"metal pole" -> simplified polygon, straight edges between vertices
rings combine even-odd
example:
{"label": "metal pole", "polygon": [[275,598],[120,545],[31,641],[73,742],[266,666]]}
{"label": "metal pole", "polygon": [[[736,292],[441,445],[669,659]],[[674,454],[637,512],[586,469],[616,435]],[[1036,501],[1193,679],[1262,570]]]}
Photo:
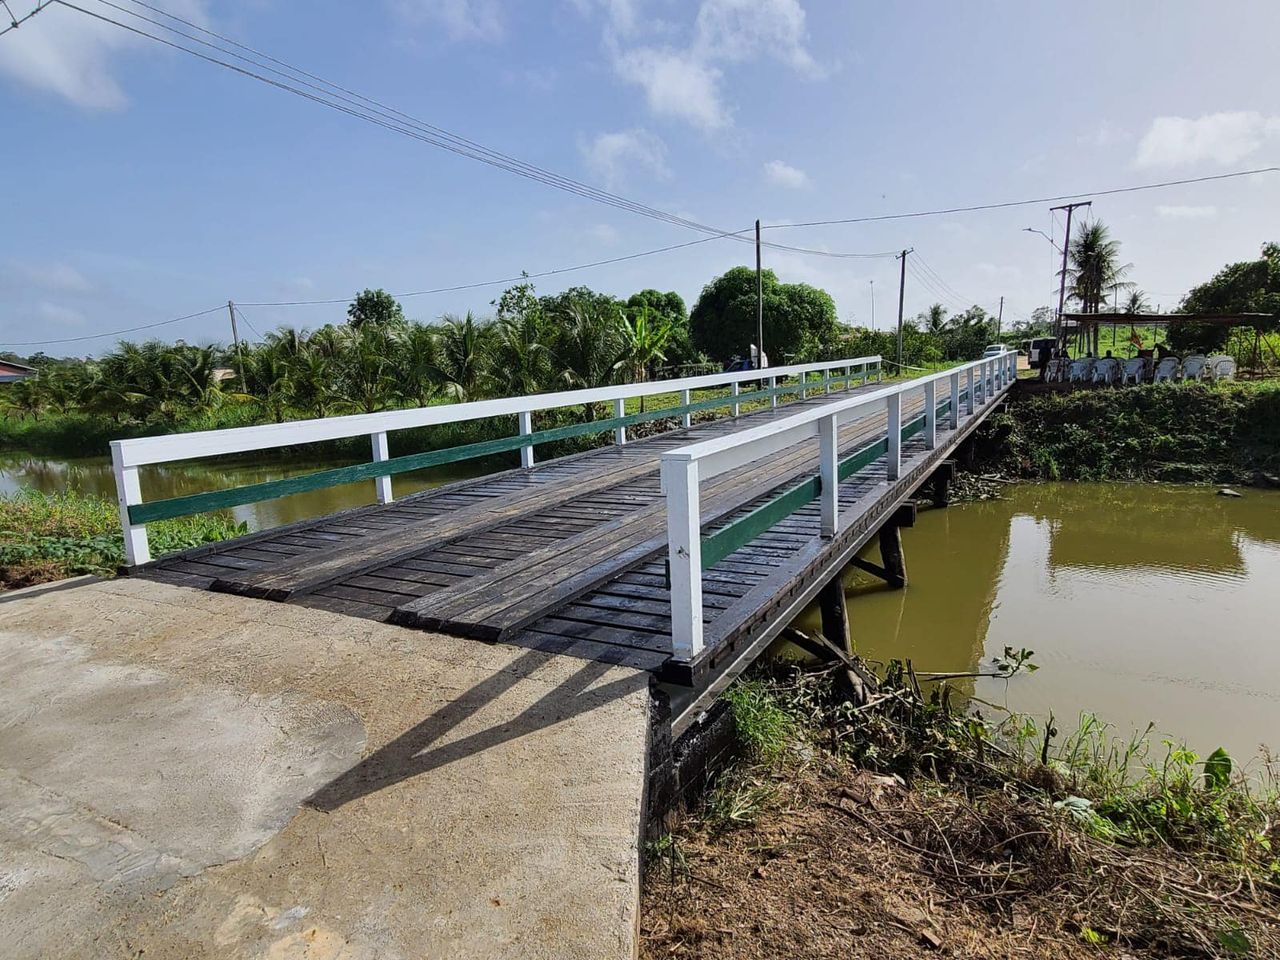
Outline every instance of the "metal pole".
{"label": "metal pole", "polygon": [[1004,297],[1000,296],[997,324],[997,334],[996,339],[999,340],[1002,332],[1002,321]]}
{"label": "metal pole", "polygon": [[897,337],[897,363],[900,374],[903,362],[903,320],[905,285],[906,257],[912,250],[904,249],[900,255],[901,261],[900,284],[898,310]]}
{"label": "metal pole", "polygon": [[758,218],[755,223],[755,241],[757,292],[757,369],[763,369],[764,365],[763,324],[763,297],[762,274],[761,233],[761,224]]}
{"label": "metal pole", "polygon": [[1060,294],[1055,329],[1055,340],[1061,340],[1063,333],[1063,313],[1065,302],[1065,287],[1071,231],[1072,216],[1075,208],[1091,206],[1091,202],[1070,203],[1063,206],[1051,208],[1051,212],[1065,209],[1067,214],[1065,238],[1062,250],[1062,257],[1060,281]]}
{"label": "metal pole", "polygon": [[242,390],[247,389],[244,376],[243,363],[240,340],[238,335],[238,331],[235,308],[233,302],[229,300],[227,305],[229,313],[234,345],[239,371],[239,376]]}

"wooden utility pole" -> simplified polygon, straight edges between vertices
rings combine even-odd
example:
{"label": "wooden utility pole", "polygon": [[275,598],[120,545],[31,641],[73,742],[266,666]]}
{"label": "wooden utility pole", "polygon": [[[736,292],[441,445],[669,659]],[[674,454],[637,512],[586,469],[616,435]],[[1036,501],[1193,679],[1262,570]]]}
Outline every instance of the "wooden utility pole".
{"label": "wooden utility pole", "polygon": [[903,323],[904,305],[906,261],[907,255],[914,250],[905,248],[900,255],[901,263],[900,284],[898,310],[897,335],[897,363],[900,374],[903,363]]}
{"label": "wooden utility pole", "polygon": [[1000,296],[997,323],[997,340],[999,340],[1002,330],[1002,320],[1004,296]]}
{"label": "wooden utility pole", "polygon": [[1055,339],[1060,341],[1063,335],[1063,322],[1062,318],[1065,302],[1065,287],[1067,272],[1068,256],[1071,233],[1072,213],[1078,207],[1091,207],[1091,201],[1071,203],[1062,206],[1051,208],[1051,212],[1066,210],[1067,216],[1065,237],[1062,249],[1062,261],[1060,281],[1060,295],[1056,318],[1054,335]]}
{"label": "wooden utility pole", "polygon": [[246,389],[243,367],[243,363],[240,339],[238,335],[238,328],[234,303],[229,300],[227,305],[229,313],[234,346],[236,357],[241,389],[242,391]]}
{"label": "wooden utility pole", "polygon": [[755,222],[755,241],[757,292],[757,358],[756,369],[763,369],[765,352],[763,346],[763,296],[762,273],[761,223],[758,218]]}

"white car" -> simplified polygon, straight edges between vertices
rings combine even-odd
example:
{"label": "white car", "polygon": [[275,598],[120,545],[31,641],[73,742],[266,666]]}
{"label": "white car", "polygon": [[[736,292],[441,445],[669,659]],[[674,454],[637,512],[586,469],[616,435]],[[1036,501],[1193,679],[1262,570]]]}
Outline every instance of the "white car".
{"label": "white car", "polygon": [[988,359],[992,357],[998,356],[1008,352],[1010,348],[1001,344],[993,344],[986,347],[983,354],[982,359]]}

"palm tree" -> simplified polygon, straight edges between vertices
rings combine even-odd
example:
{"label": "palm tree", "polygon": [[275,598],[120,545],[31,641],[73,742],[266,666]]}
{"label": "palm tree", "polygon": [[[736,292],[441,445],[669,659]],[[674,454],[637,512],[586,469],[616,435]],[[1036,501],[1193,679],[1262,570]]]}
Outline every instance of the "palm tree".
{"label": "palm tree", "polygon": [[477,398],[487,373],[487,330],[477,321],[469,310],[463,319],[448,315],[434,333],[436,355],[433,365],[436,380],[446,394],[461,402]]}
{"label": "palm tree", "polygon": [[545,316],[539,309],[527,309],[501,317],[494,323],[489,345],[490,361],[488,369],[493,392],[498,394],[529,395],[545,390],[552,378],[553,365]]}
{"label": "palm tree", "polygon": [[924,329],[927,333],[937,336],[941,336],[948,326],[947,311],[940,303],[934,303],[922,316]]}
{"label": "palm tree", "polygon": [[342,395],[350,405],[366,413],[372,413],[389,405],[396,391],[395,358],[401,332],[399,325],[366,323],[358,327],[347,327],[342,350],[338,357]]}
{"label": "palm tree", "polygon": [[438,387],[437,370],[437,349],[435,332],[421,324],[414,323],[406,326],[399,340],[395,368],[398,392],[404,400],[420,406],[428,406]]}
{"label": "palm tree", "polygon": [[1150,310],[1150,305],[1144,292],[1136,288],[1131,291],[1122,311],[1127,314],[1136,314],[1145,313]]}
{"label": "palm tree", "polygon": [[[1133,265],[1119,263],[1120,242],[1112,238],[1108,229],[1101,221],[1083,222],[1068,248],[1069,265],[1067,270],[1071,296],[1081,304],[1081,312],[1088,314],[1099,313],[1106,291],[1126,289],[1131,286],[1124,278]],[[1094,326],[1092,351],[1098,352],[1098,328]]]}

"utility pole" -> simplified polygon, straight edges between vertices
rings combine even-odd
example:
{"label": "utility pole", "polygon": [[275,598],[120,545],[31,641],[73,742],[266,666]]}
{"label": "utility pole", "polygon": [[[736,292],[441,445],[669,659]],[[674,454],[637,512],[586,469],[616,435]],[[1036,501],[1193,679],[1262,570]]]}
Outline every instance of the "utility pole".
{"label": "utility pole", "polygon": [[1091,207],[1091,200],[1086,202],[1070,203],[1062,206],[1051,208],[1051,212],[1066,210],[1066,229],[1064,242],[1062,250],[1062,260],[1060,282],[1060,292],[1058,308],[1055,326],[1055,340],[1061,340],[1063,333],[1063,313],[1065,302],[1065,287],[1073,210],[1079,207]]}
{"label": "utility pole", "polygon": [[241,385],[241,390],[246,389],[243,367],[243,361],[234,304],[230,299],[227,304],[229,313],[234,346]]}
{"label": "utility pole", "polygon": [[900,255],[901,265],[898,311],[897,336],[897,363],[900,373],[903,365],[903,320],[905,285],[906,261],[907,255],[914,250],[905,248]]}
{"label": "utility pole", "polygon": [[761,235],[761,223],[758,218],[755,222],[755,241],[757,292],[757,358],[756,369],[763,369],[765,353],[763,347],[763,301]]}
{"label": "utility pole", "polygon": [[1000,337],[1002,332],[1002,320],[1004,296],[1000,296],[997,324],[997,341]]}
{"label": "utility pole", "polygon": [[871,329],[875,330],[875,307],[874,284],[874,279],[870,279],[869,282],[870,286],[871,308]]}

